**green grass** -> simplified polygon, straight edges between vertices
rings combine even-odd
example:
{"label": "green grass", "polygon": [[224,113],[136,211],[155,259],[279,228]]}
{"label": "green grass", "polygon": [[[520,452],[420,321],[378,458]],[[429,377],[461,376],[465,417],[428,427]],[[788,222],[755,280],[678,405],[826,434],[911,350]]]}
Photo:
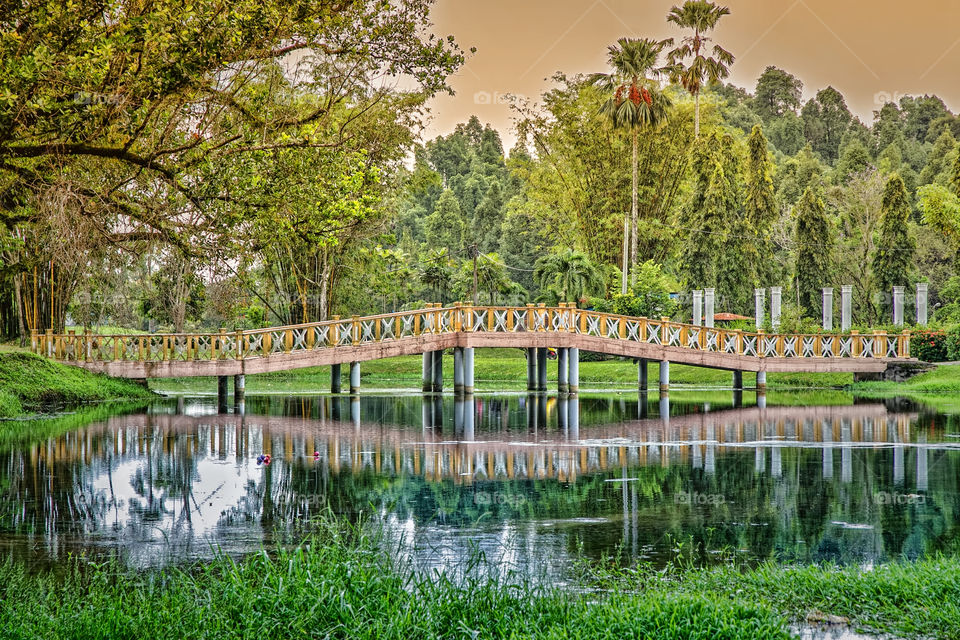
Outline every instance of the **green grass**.
{"label": "green grass", "polygon": [[60,407],[104,400],[146,398],[152,395],[147,389],[133,382],[92,373],[79,368],[63,365],[30,353],[19,351],[0,352],[0,418],[20,416],[25,411],[36,411],[51,407]]}
{"label": "green grass", "polygon": [[[520,349],[477,349],[475,361],[475,381],[477,389],[483,391],[525,389],[526,361]],[[419,389],[421,384],[422,356],[402,356],[361,363],[361,379],[363,387]],[[247,392],[272,392],[318,390],[329,390],[330,367],[314,367],[271,374],[247,376]],[[607,360],[599,362],[582,361],[580,365],[580,389],[637,389],[637,366],[632,360]],[[694,388],[731,388],[732,372],[692,366],[673,364],[670,369],[672,387],[683,386]],[[790,374],[770,373],[767,385],[772,388],[839,388],[852,383],[852,374]],[[151,380],[151,387],[161,391],[184,392],[215,389],[215,384],[208,379]],[[659,373],[659,363],[649,362],[648,371],[651,391],[656,389]],[[445,387],[452,387],[452,359],[446,356],[444,370]],[[548,365],[548,379],[555,382],[557,373],[557,360],[549,360]],[[755,386],[755,374],[744,372],[744,384],[749,387]],[[347,367],[343,367],[342,375],[345,383],[348,375]]]}
{"label": "green grass", "polygon": [[960,365],[941,365],[931,371],[917,375],[901,383],[889,382],[859,382],[854,384],[852,388],[857,391],[890,391],[920,393],[950,393],[960,391]]}
{"label": "green grass", "polygon": [[505,574],[486,578],[466,566],[466,578],[454,582],[443,575],[418,573],[383,551],[382,541],[347,525],[321,524],[317,533],[295,548],[251,555],[237,562],[225,557],[185,567],[137,572],[112,561],[96,564],[79,559],[59,572],[30,572],[9,560],[0,565],[0,623],[4,639],[198,638],[378,638],[589,638],[704,639],[789,638],[787,623],[828,616],[844,617],[852,628],[907,638],[960,637],[960,560],[940,557],[913,563],[884,565],[865,571],[855,567],[814,566],[788,567],[766,564],[753,568],[722,566],[698,569],[679,563],[657,570],[645,565],[624,569],[612,563],[581,561],[571,589],[532,585]]}

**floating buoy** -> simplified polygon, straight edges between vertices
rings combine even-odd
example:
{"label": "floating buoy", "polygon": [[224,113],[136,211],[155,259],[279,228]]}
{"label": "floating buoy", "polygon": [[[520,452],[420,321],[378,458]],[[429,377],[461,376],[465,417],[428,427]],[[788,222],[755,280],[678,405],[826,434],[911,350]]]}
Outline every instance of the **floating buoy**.
{"label": "floating buoy", "polygon": [[263,461],[265,465],[269,465],[271,460],[271,456],[269,455],[265,455],[264,457],[264,461]]}

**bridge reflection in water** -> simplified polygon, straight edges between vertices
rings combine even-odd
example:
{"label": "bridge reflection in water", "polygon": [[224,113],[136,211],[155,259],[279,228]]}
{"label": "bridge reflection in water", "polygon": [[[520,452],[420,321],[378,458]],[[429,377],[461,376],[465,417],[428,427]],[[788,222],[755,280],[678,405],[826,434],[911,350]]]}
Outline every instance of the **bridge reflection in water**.
{"label": "bridge reflection in water", "polygon": [[[627,556],[664,560],[676,542],[688,540],[704,559],[723,549],[754,557],[869,562],[904,556],[914,557],[957,544],[959,443],[944,432],[944,417],[891,411],[883,404],[824,407],[747,407],[712,410],[698,403],[648,406],[625,399],[534,395],[458,397],[247,397],[246,415],[215,415],[216,408],[198,399],[159,404],[144,414],[115,416],[38,444],[0,452],[0,536],[7,555],[39,564],[60,560],[69,552],[119,553],[133,565],[152,565],[211,555],[211,544],[237,554],[296,535],[310,517],[331,510],[353,517],[366,511],[382,521],[404,554],[429,567],[456,568],[476,549],[501,565],[560,576],[579,544],[588,556],[624,550]],[[257,465],[260,453],[272,456],[270,465]]]}

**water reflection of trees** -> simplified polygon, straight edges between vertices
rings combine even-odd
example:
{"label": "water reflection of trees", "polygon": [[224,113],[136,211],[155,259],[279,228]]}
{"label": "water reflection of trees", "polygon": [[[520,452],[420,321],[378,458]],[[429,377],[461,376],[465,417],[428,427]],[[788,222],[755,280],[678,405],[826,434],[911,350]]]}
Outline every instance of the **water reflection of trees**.
{"label": "water reflection of trees", "polygon": [[[955,451],[925,448],[942,434],[945,421],[908,425],[917,438],[876,447],[853,447],[865,428],[853,422],[836,425],[829,441],[807,447],[738,445],[734,433],[717,413],[715,435],[703,440],[670,440],[666,426],[650,432],[641,444],[568,446],[554,416],[531,432],[527,408],[515,397],[489,399],[476,414],[478,438],[515,452],[515,475],[507,478],[501,462],[484,443],[448,444],[458,428],[446,420],[425,430],[419,398],[379,399],[362,410],[362,428],[352,424],[349,403],[335,410],[330,402],[271,400],[262,415],[187,417],[156,414],[130,416],[77,429],[43,441],[0,450],[0,534],[20,542],[9,546],[11,555],[33,546],[51,558],[92,545],[128,549],[142,543],[199,545],[200,533],[217,542],[236,537],[240,547],[255,545],[278,534],[293,535],[313,517],[329,510],[355,519],[366,513],[412,526],[415,536],[439,536],[452,529],[506,531],[523,522],[565,540],[566,549],[599,557],[621,544],[629,556],[665,557],[679,541],[702,562],[721,550],[794,561],[866,562],[957,550],[958,456]],[[239,479],[237,491],[222,508],[210,510],[221,490],[211,478],[210,462],[220,463]],[[584,423],[627,419],[612,401],[580,406]],[[257,468],[252,459],[262,451],[275,456],[272,465]],[[915,497],[901,502],[876,500],[884,494]],[[401,427],[386,426],[387,419],[409,421]],[[707,496],[706,503],[677,497]],[[525,443],[508,444],[523,435]],[[811,426],[797,423],[798,433]]]}

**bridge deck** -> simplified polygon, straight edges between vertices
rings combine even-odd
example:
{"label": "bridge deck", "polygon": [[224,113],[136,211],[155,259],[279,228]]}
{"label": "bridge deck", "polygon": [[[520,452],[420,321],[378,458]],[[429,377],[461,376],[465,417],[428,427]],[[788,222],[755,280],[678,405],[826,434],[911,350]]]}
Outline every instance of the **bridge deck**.
{"label": "bridge deck", "polygon": [[689,325],[662,319],[637,318],[577,309],[570,305],[555,307],[473,307],[460,305],[257,330],[194,334],[102,335],[68,333],[64,336],[49,332],[32,336],[32,350],[65,363],[119,377],[152,378],[255,374],[416,354],[457,347],[575,348],[613,355],[731,370],[759,372],[838,372],[871,373],[884,371],[890,363],[909,360],[910,332],[859,334],[772,334]]}

